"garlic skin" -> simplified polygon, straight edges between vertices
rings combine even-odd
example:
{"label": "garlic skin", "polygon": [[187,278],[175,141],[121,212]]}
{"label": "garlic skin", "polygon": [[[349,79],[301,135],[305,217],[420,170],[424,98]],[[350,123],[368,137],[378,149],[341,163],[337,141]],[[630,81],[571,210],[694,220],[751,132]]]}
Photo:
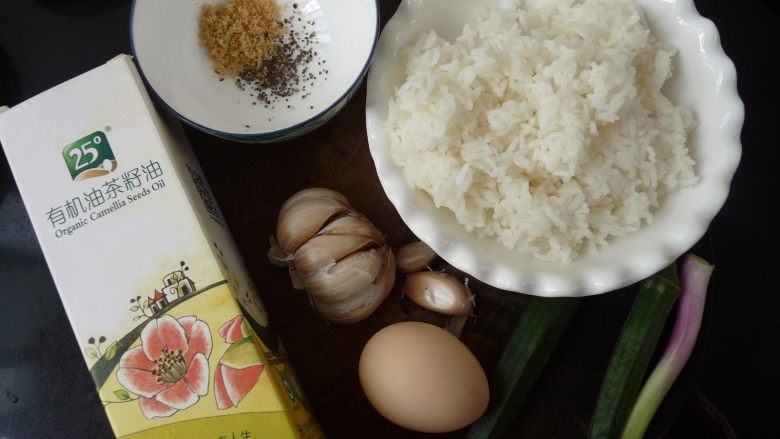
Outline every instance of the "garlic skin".
{"label": "garlic skin", "polygon": [[398,270],[402,273],[413,273],[423,269],[434,260],[436,259],[437,255],[428,245],[421,241],[416,241],[403,246],[398,250],[397,263]]}
{"label": "garlic skin", "polygon": [[304,189],[294,194],[284,203],[280,209],[279,216],[292,206],[302,201],[319,198],[330,199],[337,201],[351,209],[353,209],[346,197],[342,194],[336,191],[325,188],[316,187]]}
{"label": "garlic skin", "polygon": [[372,244],[378,243],[369,238],[356,235],[319,235],[312,238],[300,247],[295,253],[293,257],[293,262],[296,270],[304,277],[311,276],[324,269],[329,269],[339,261],[357,251],[367,247]]}
{"label": "garlic skin", "polygon": [[344,216],[336,218],[319,231],[318,235],[355,235],[370,238],[376,242],[384,242],[384,238],[380,231],[375,228],[371,222],[367,220],[364,216],[351,213]]}
{"label": "garlic skin", "polygon": [[386,246],[378,250],[374,249],[363,252],[357,252],[350,255],[331,267],[310,274],[303,277],[305,289],[316,302],[323,303],[336,303],[347,301],[357,295],[361,295],[366,288],[375,280],[380,273],[383,265],[386,260]]}
{"label": "garlic skin", "polygon": [[291,259],[280,249],[275,237],[270,235],[269,240],[270,247],[267,256],[270,262],[274,265],[281,268],[287,267]]}
{"label": "garlic skin", "polygon": [[315,306],[324,317],[333,323],[344,324],[354,323],[364,319],[374,312],[382,302],[386,299],[393,287],[395,280],[395,272],[396,268],[393,253],[388,249],[387,254],[387,259],[383,266],[383,270],[377,277],[375,281],[363,290],[363,294],[355,295],[350,300],[345,300],[335,303],[324,303],[315,299],[312,299]]}
{"label": "garlic skin", "polygon": [[440,272],[427,271],[408,274],[402,289],[402,294],[420,306],[429,310],[452,316],[470,316],[474,314],[473,296],[466,285],[453,276]]}
{"label": "garlic skin", "polygon": [[395,281],[395,259],[382,234],[367,218],[355,211],[345,196],[333,190],[322,188],[309,188],[296,193],[285,202],[280,210],[275,239],[271,236],[271,248],[267,255],[274,265],[288,266],[294,287],[307,291],[311,303],[323,317],[334,323],[354,323],[370,315],[384,300],[392,289]]}
{"label": "garlic skin", "polygon": [[270,262],[274,265],[281,268],[288,268],[289,275],[291,279],[293,288],[299,290],[304,290],[303,278],[297,273],[292,262],[293,257],[284,253],[280,248],[274,236],[269,237],[270,247],[267,253],[267,256]]}
{"label": "garlic skin", "polygon": [[351,208],[337,200],[326,198],[312,198],[302,200],[290,206],[280,214],[277,225],[276,238],[280,249],[287,254],[292,254],[309,239],[319,232],[329,219],[340,213],[346,212]]}

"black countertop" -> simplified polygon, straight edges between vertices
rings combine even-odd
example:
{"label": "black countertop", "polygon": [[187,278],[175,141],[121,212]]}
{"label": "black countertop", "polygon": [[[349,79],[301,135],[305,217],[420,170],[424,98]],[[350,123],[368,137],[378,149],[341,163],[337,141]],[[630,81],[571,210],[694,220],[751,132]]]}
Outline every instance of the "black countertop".
{"label": "black countertop", "polygon": [[[695,388],[728,419],[739,437],[768,437],[777,435],[780,391],[778,353],[780,294],[774,277],[780,268],[780,234],[777,229],[780,208],[777,161],[780,138],[777,121],[780,98],[776,66],[780,50],[780,9],[776,0],[696,0],[699,11],[717,24],[725,51],[737,65],[739,91],[747,110],[742,136],[743,156],[726,203],[695,251],[716,264],[709,297],[705,325],[697,347],[695,369],[688,372]],[[93,384],[83,361],[4,156],[0,156],[0,337],[0,439],[55,438],[111,438],[111,432]],[[0,105],[14,105],[102,63],[120,53],[129,53],[129,0],[1,0],[0,5]],[[691,410],[681,410],[669,435],[723,437],[716,428],[704,427]],[[620,300],[618,293],[585,300],[593,307],[609,307],[611,302]],[[206,137],[189,131],[195,151],[201,156],[208,147]],[[383,21],[391,15],[399,1],[381,1]],[[219,164],[203,163],[207,175],[217,175]],[[363,94],[349,104],[358,114],[364,102]],[[592,340],[594,351],[604,351],[597,338]],[[556,422],[556,416],[549,416],[537,422]],[[587,332],[587,318],[577,328]]]}

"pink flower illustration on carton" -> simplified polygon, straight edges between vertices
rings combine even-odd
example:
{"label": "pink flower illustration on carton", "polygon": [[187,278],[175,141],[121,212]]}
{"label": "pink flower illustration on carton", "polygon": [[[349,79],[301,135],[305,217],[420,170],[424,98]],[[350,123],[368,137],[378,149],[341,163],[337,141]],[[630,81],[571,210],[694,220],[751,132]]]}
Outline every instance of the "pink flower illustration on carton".
{"label": "pink flower illustration on carton", "polygon": [[249,331],[244,322],[243,316],[239,315],[230,320],[219,328],[219,334],[230,345],[216,367],[214,379],[215,396],[218,410],[222,410],[237,406],[242,399],[250,392],[259,379],[264,367],[257,351],[257,346],[254,342]]}
{"label": "pink flower illustration on carton", "polygon": [[139,395],[139,405],[142,412],[147,419],[170,416],[195,404],[200,398],[208,393],[209,366],[208,360],[212,347],[209,325],[193,316],[184,316],[177,320],[169,315],[165,315],[160,318],[149,322],[141,332],[141,345],[125,352],[120,361],[117,376],[118,382],[129,391]]}

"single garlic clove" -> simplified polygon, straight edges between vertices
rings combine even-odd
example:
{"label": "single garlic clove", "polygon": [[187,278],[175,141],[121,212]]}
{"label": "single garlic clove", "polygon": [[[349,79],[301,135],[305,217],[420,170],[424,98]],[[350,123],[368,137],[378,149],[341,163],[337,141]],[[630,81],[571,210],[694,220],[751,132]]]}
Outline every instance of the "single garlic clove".
{"label": "single garlic clove", "polygon": [[321,235],[358,235],[370,238],[379,244],[384,244],[384,238],[379,230],[365,217],[356,213],[351,213],[335,219],[326,225],[318,234]]}
{"label": "single garlic clove", "polygon": [[380,274],[374,283],[370,285],[362,294],[358,295],[351,299],[336,303],[326,303],[316,302],[315,305],[322,316],[334,323],[341,324],[345,324],[354,323],[364,319],[374,312],[388,296],[395,282],[395,276],[396,266],[394,257],[392,251],[388,250],[387,257]]}
{"label": "single garlic clove", "polygon": [[317,187],[310,188],[304,189],[292,195],[282,206],[280,210],[280,215],[291,207],[299,202],[309,199],[323,198],[326,199],[332,199],[337,201],[349,208],[353,209],[346,197],[342,194],[336,191],[329,189]]}
{"label": "single garlic clove", "polygon": [[338,214],[348,211],[348,207],[336,200],[324,198],[311,198],[296,203],[280,214],[277,226],[276,238],[282,251],[287,254],[292,254],[303,244],[317,233],[329,219]]}
{"label": "single garlic clove", "polygon": [[413,273],[421,270],[433,261],[437,256],[435,252],[425,243],[421,241],[417,241],[403,246],[398,250],[397,264],[398,270],[403,273]]}
{"label": "single garlic clove", "polygon": [[453,276],[439,272],[418,272],[407,275],[402,290],[402,294],[423,308],[449,315],[473,315],[473,306],[471,293],[465,285]]}
{"label": "single garlic clove", "polygon": [[328,269],[336,263],[348,255],[375,243],[375,241],[368,237],[355,235],[320,235],[310,239],[297,250],[294,255],[294,264],[297,271],[304,277],[312,275],[323,269]]}
{"label": "single garlic clove", "polygon": [[379,248],[356,252],[344,258],[329,269],[304,277],[305,289],[317,303],[334,303],[346,300],[362,293],[368,286],[374,282],[380,271],[386,258],[387,247],[383,246]]}

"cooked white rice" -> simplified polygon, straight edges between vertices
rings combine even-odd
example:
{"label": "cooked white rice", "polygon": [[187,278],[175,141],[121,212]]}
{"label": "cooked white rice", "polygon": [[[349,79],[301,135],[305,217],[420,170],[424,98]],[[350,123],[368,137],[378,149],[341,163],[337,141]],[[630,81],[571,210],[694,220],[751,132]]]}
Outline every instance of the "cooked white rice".
{"label": "cooked white rice", "polygon": [[569,261],[584,252],[595,252],[612,238],[636,230],[645,222],[652,222],[652,213],[664,194],[697,181],[685,142],[694,120],[688,108],[673,105],[661,92],[662,85],[671,75],[674,47],[653,38],[637,5],[631,0],[549,0],[525,11],[522,2],[504,1],[499,8],[479,11],[475,24],[465,26],[456,41],[447,41],[432,31],[421,36],[406,52],[406,79],[390,101],[388,121],[393,156],[411,186],[427,191],[436,205],[448,208],[466,229],[481,236],[494,237],[507,247],[548,260]]}

